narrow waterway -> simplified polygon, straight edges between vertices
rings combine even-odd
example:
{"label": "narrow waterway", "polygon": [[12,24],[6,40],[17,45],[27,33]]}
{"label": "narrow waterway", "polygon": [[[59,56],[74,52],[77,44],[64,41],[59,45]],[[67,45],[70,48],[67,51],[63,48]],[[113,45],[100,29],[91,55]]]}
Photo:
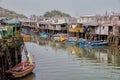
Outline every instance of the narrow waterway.
{"label": "narrow waterway", "polygon": [[[41,40],[38,38],[34,36],[33,41],[34,42],[29,42],[25,43],[25,44],[33,59],[37,64],[37,65],[33,72],[29,75],[23,78],[16,80],[120,80],[120,54],[119,49],[111,47],[107,47],[100,49],[96,49],[82,48],[74,46],[61,43],[57,42],[49,41],[45,40]],[[25,59],[25,56],[23,56],[24,57]],[[24,53],[22,54],[24,55]]]}

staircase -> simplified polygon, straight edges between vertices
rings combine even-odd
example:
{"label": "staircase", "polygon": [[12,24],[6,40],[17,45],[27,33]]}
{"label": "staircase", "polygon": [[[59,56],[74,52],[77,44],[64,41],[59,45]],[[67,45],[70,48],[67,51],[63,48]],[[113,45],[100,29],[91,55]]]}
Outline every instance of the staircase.
{"label": "staircase", "polygon": [[92,32],[89,33],[90,35],[88,39],[90,41],[94,39],[94,33]]}

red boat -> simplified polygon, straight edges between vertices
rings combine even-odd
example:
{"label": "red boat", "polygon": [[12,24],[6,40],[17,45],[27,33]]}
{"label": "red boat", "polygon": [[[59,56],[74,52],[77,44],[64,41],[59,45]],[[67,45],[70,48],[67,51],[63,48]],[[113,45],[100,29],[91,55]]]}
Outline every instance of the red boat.
{"label": "red boat", "polygon": [[22,64],[23,63],[21,63],[14,67],[6,71],[5,74],[8,78],[19,78],[25,76],[30,73],[32,72],[36,65],[36,63],[35,62],[29,63],[31,62],[24,62],[24,68],[23,70]]}

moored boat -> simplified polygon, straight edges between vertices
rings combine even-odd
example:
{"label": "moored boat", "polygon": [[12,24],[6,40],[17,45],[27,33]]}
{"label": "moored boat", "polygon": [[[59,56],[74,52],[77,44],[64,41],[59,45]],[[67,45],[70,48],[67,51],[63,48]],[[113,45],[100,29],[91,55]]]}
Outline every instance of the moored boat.
{"label": "moored boat", "polygon": [[50,36],[50,34],[49,33],[41,32],[40,34],[39,32],[40,38],[44,39],[48,39]]}
{"label": "moored boat", "polygon": [[75,37],[68,37],[68,40],[66,40],[66,43],[71,44],[77,44],[77,38]]}
{"label": "moored boat", "polygon": [[5,75],[9,78],[18,78],[23,77],[27,75],[32,72],[36,65],[36,63],[35,62],[29,63],[31,62],[24,62],[24,69],[23,67],[23,63],[21,63],[10,69],[5,72]]}
{"label": "moored boat", "polygon": [[52,36],[54,41],[58,41],[63,42],[67,40],[69,35],[65,34],[55,34]]}
{"label": "moored boat", "polygon": [[79,39],[78,41],[77,39],[77,44],[81,47],[87,47],[88,45],[88,41],[85,39]]}
{"label": "moored boat", "polygon": [[102,41],[98,42],[91,42],[89,45],[90,48],[103,47],[108,45],[108,42]]}

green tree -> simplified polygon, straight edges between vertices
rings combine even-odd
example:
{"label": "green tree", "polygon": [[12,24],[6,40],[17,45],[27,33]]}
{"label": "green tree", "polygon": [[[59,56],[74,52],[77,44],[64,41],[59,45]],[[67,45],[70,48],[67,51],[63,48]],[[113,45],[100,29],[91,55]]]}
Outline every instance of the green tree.
{"label": "green tree", "polygon": [[69,14],[61,12],[61,11],[56,10],[52,10],[51,12],[48,11],[42,16],[47,17],[71,17]]}

